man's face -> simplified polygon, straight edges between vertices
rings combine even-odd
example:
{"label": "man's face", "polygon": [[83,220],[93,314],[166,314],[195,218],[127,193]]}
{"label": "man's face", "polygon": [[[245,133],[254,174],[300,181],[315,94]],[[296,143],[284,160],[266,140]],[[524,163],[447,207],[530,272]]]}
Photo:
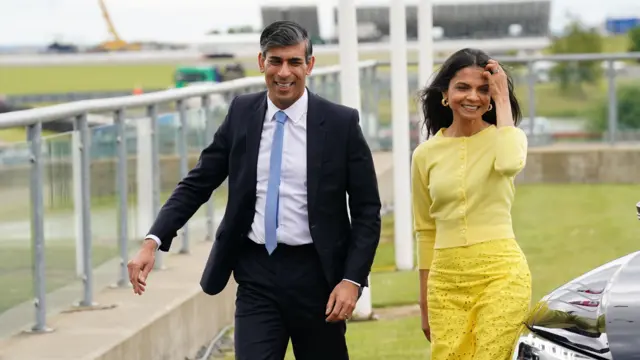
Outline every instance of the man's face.
{"label": "man's face", "polygon": [[272,102],[281,109],[286,109],[303,95],[306,83],[306,76],[311,73],[315,60],[313,56],[307,63],[305,56],[306,45],[304,41],[299,44],[285,47],[272,48],[266,52],[265,57],[260,53],[258,57],[259,63],[260,71],[265,74],[265,81],[269,92],[269,96]]}

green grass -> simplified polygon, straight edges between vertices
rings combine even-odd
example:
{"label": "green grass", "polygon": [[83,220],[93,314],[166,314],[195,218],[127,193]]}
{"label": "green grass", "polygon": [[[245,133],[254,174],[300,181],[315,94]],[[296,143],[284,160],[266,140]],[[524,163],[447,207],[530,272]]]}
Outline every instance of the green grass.
{"label": "green grass", "polygon": [[[0,143],[17,143],[26,141],[27,137],[27,132],[25,128],[12,128],[8,129],[0,129]],[[55,133],[50,131],[42,130],[42,136],[54,135]]]}
{"label": "green grass", "polygon": [[0,76],[3,80],[0,86],[0,92],[7,95],[37,93],[55,93],[83,91],[100,91],[133,89],[138,86],[143,88],[168,88],[172,83],[174,66],[170,65],[140,64],[142,65],[97,65],[75,66],[43,67],[10,67],[0,68]]}
{"label": "green grass", "polygon": [[[33,282],[32,252],[29,244],[7,243],[0,243],[0,288],[2,292],[0,299],[0,314],[16,305],[34,297]],[[73,239],[47,244],[45,248],[45,271],[47,292],[52,292],[76,280],[75,272],[76,270],[75,247]],[[117,248],[94,243],[92,260],[94,268],[117,255]]]}
{"label": "green grass", "polygon": [[518,189],[517,199],[513,213],[515,230],[520,244],[528,259],[533,277],[533,298],[536,300],[555,288],[595,267],[639,249],[637,244],[640,240],[640,224],[635,215],[635,204],[640,198],[637,185],[520,185]]}
{"label": "green grass", "polygon": [[[10,67],[0,68],[0,94],[10,95],[36,93],[57,93],[68,92],[132,90],[137,87],[144,89],[161,89],[173,87],[173,75],[176,65],[168,64],[140,64],[138,65],[97,65],[75,66],[27,67]],[[257,71],[248,71],[249,75],[255,75]]]}
{"label": "green grass", "polygon": [[628,52],[630,45],[630,38],[626,35],[616,35],[614,36],[609,36],[603,39],[603,44],[602,42],[603,47],[602,52],[605,53],[613,53]]}

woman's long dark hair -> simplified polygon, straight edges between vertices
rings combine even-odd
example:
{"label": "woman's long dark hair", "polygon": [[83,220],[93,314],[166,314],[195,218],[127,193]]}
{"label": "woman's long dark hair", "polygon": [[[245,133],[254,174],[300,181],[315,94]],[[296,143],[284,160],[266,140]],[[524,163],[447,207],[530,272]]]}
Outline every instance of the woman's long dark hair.
{"label": "woman's long dark hair", "polygon": [[[451,109],[442,105],[443,93],[447,91],[451,80],[459,70],[471,66],[478,66],[484,68],[487,64],[490,57],[484,52],[480,50],[467,48],[458,51],[449,57],[444,63],[429,86],[419,92],[419,96],[424,117],[424,125],[427,129],[427,137],[434,135],[441,129],[448,127],[453,123],[453,114]],[[509,96],[514,122],[516,127],[522,117],[520,107],[514,93],[513,83],[511,77],[505,68],[501,65],[508,77]],[[493,107],[492,111],[485,112],[482,117],[485,122],[496,125],[496,114],[494,101],[491,98],[491,103]]]}

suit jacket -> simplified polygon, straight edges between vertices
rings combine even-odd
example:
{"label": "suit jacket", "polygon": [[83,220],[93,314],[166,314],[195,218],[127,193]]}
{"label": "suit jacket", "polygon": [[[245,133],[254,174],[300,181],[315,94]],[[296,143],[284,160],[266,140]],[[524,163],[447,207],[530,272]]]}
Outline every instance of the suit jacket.
{"label": "suit jacket", "polygon": [[[329,101],[309,92],[307,120],[307,196],[310,233],[328,283],[332,287],[345,278],[367,286],[367,280],[379,241],[381,229],[379,190],[372,155],[359,126],[359,116],[356,110]],[[161,240],[160,251],[168,251],[173,238],[200,206],[208,201],[213,191],[228,177],[228,200],[225,213],[216,235],[201,281],[203,292],[212,295],[221,292],[226,286],[242,248],[243,239],[249,232],[254,218],[256,198],[257,162],[262,129],[267,108],[267,92],[239,95],[231,102],[227,116],[217,131],[211,144],[202,151],[198,163],[178,185],[159,213],[150,231]]]}

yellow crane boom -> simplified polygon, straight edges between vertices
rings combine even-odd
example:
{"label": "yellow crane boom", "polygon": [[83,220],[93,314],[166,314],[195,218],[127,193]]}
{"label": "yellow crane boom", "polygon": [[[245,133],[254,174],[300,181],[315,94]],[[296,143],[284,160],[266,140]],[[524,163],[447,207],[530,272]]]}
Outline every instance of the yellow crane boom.
{"label": "yellow crane boom", "polygon": [[104,0],[98,0],[99,5],[104,19],[106,23],[108,32],[111,36],[111,40],[106,41],[102,43],[98,46],[98,49],[104,51],[117,51],[136,50],[140,50],[141,46],[138,44],[131,44],[122,39],[119,35],[112,21],[105,3]]}

